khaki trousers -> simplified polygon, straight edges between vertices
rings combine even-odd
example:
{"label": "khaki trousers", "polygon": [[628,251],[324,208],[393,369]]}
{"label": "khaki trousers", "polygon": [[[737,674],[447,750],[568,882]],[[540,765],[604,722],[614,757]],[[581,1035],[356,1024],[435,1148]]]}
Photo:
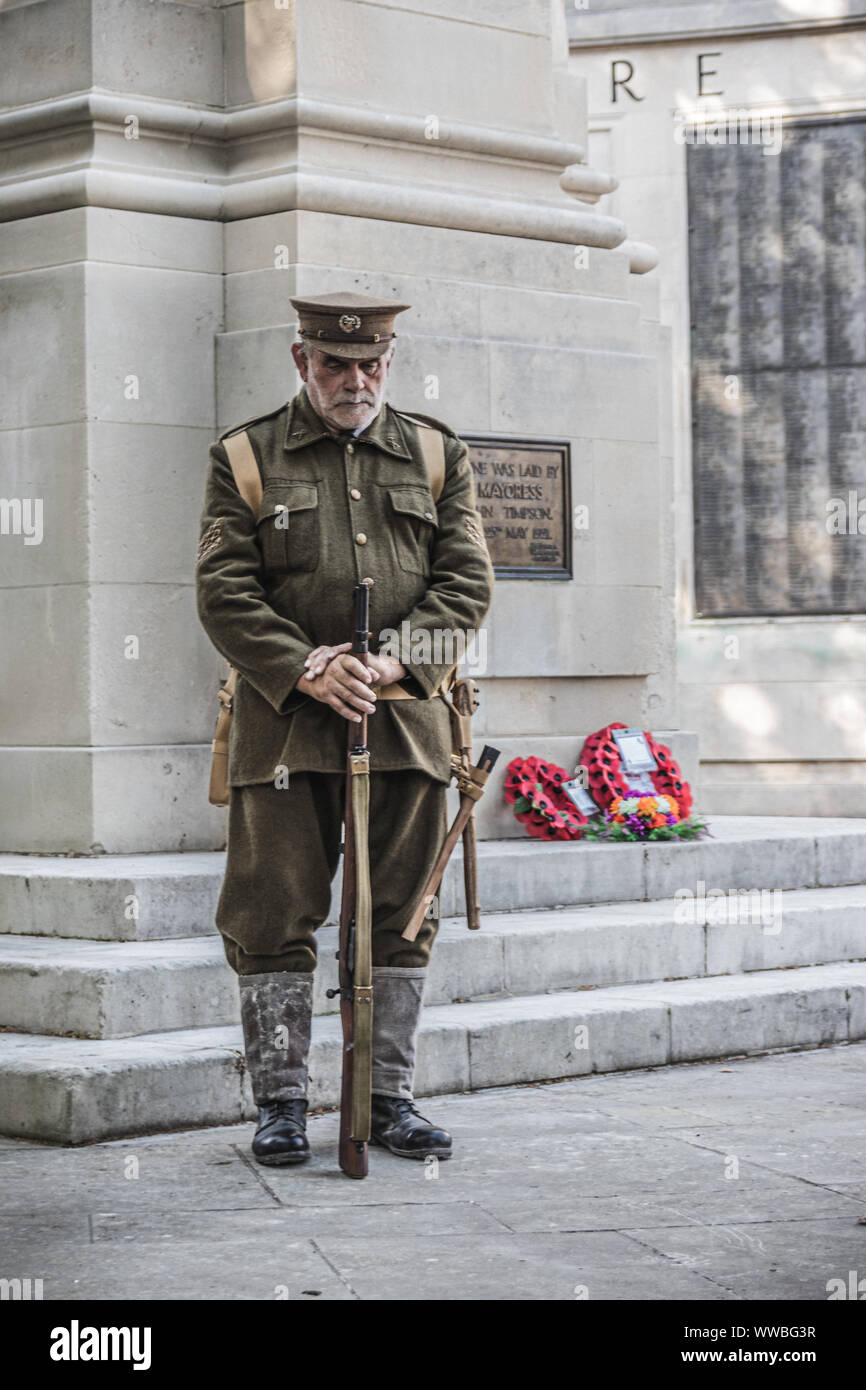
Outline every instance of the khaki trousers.
{"label": "khaki trousers", "polygon": [[[222,936],[228,963],[239,976],[278,971],[313,971],[317,958],[315,931],[327,918],[342,837],[345,777],[339,774],[298,772],[290,774],[288,787],[280,789],[269,783],[230,788],[226,871],[216,913],[216,925]],[[374,966],[427,967],[439,921],[426,918],[414,943],[400,936],[421,898],[447,830],[446,785],[419,771],[371,772],[369,840],[372,889],[372,942]]]}

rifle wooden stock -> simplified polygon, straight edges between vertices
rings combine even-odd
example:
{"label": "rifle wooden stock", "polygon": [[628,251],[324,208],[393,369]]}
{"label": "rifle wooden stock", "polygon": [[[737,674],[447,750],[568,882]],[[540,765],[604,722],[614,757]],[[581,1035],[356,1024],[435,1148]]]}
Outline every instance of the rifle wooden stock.
{"label": "rifle wooden stock", "polygon": [[452,852],[461,836],[474,808],[474,804],[483,794],[484,786],[499,756],[499,750],[485,744],[478,765],[462,772],[458,777],[458,787],[461,793],[459,810],[447,834],[419,904],[412,918],[402,933],[403,938],[413,942],[416,938],[426,913],[438,890]]}
{"label": "rifle wooden stock", "polygon": [[[363,714],[360,724],[347,721],[347,767],[344,818],[344,853],[338,953],[340,1007],[343,1038],[339,1149],[339,1168],[350,1177],[365,1178],[368,1171],[368,1144],[370,1133],[372,1042],[372,958],[368,839],[369,783],[369,754],[367,748],[367,715]],[[354,588],[353,654],[366,666],[368,651],[369,587],[362,583]]]}

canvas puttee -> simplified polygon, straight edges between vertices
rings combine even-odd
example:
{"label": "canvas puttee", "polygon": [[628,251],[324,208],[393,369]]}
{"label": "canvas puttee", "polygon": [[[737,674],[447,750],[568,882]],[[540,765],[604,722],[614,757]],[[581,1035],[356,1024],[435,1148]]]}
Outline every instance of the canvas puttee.
{"label": "canvas puttee", "polygon": [[[212,757],[209,788],[209,802],[216,806],[229,806],[228,759],[233,700],[238,674],[234,668],[230,668],[228,676],[218,692],[220,705],[212,746]],[[241,431],[222,440],[239,493],[256,517],[260,508],[263,490],[260,472],[247,431]],[[438,501],[444,484],[445,472],[444,440],[439,430],[424,428],[421,432],[422,450],[434,501]],[[419,698],[397,682],[377,690],[376,695],[378,700],[411,699]],[[454,683],[456,671],[452,670],[444,683],[433,693],[433,697],[445,695]]]}

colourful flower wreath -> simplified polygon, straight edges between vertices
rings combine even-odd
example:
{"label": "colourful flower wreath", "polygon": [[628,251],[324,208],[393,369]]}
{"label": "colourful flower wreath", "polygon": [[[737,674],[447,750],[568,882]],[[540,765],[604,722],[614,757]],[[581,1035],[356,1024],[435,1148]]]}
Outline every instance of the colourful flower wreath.
{"label": "colourful flower wreath", "polygon": [[[629,727],[621,722],[615,722],[585,739],[574,775],[580,775],[581,764],[586,771],[587,789],[601,809],[610,809],[616,797],[643,795],[628,788],[628,776],[622,769],[621,755],[611,730]],[[688,820],[692,807],[692,793],[669,749],[655,740],[651,733],[644,731],[647,743],[658,764],[657,769],[649,774],[656,793],[674,799],[679,820]]]}
{"label": "colourful flower wreath", "polygon": [[524,825],[531,836],[547,840],[572,840],[579,839],[587,820],[562,789],[562,783],[570,779],[565,769],[537,757],[521,758],[517,757],[510,762],[507,769],[504,790],[506,802],[513,805],[516,817]]}
{"label": "colourful flower wreath", "polygon": [[649,829],[679,823],[678,804],[671,796],[655,796],[643,794],[638,791],[629,790],[626,796],[616,798],[609,809],[614,823],[625,824],[635,829]]}
{"label": "colourful flower wreath", "polygon": [[676,840],[683,841],[701,839],[710,833],[704,821],[699,817],[680,819],[676,801],[671,795],[648,795],[630,787],[624,796],[617,796],[599,819],[595,819],[584,828],[583,835],[586,840],[598,842]]}

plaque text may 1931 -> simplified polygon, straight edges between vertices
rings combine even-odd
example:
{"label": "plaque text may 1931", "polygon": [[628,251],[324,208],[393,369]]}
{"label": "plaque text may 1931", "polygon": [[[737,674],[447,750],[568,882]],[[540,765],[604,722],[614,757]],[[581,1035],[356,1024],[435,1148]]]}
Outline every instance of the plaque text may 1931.
{"label": "plaque text may 1931", "polygon": [[477,502],[491,559],[498,577],[571,578],[570,475],[570,450],[567,442],[460,435],[467,446],[474,472]]}

